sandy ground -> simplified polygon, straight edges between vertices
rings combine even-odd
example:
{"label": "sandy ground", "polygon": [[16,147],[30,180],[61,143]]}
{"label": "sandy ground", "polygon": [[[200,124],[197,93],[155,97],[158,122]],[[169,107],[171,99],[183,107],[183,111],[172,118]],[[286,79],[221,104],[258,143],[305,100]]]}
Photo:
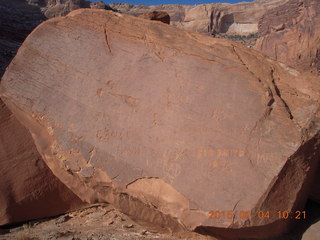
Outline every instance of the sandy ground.
{"label": "sandy ground", "polygon": [[[190,232],[174,233],[143,224],[139,224],[133,221],[127,216],[108,204],[95,204],[74,212],[68,213],[57,217],[34,221],[29,222],[22,225],[12,226],[5,228],[0,228],[0,240],[92,240],[145,240],[149,239],[168,240],[185,240],[189,239],[200,240],[217,240],[216,238],[202,235]],[[309,201],[305,209],[309,215],[306,220],[299,222],[292,232],[284,235],[272,238],[262,240],[320,240],[320,204]],[[254,240],[252,239],[242,239],[245,240]]]}
{"label": "sandy ground", "polygon": [[30,222],[14,228],[6,229],[7,233],[0,235],[0,240],[53,240],[57,239],[66,240],[135,240],[149,239],[168,240],[186,239],[209,240],[214,240],[215,238],[203,236],[198,234],[189,232],[172,234],[168,232],[166,233],[161,233],[151,227],[142,226],[133,221],[128,217],[118,211],[110,205],[105,204],[95,205],[51,219],[44,220],[40,222],[38,221]]}

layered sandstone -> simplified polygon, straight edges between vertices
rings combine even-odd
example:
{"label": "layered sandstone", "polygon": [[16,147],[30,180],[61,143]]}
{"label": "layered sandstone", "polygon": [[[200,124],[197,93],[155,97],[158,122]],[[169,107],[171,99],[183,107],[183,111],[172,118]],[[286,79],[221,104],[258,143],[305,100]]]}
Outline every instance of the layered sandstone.
{"label": "layered sandstone", "polygon": [[320,31],[320,5],[318,0],[293,0],[267,12],[261,20],[259,30],[260,37],[257,42],[255,48],[273,58],[303,71],[310,71],[315,74],[319,74],[320,68],[320,41],[319,37]]}
{"label": "layered sandstone", "polygon": [[52,172],[44,162],[38,152],[29,131],[16,119],[0,99],[0,174],[1,178],[0,185],[0,225],[10,224],[35,219],[58,215],[77,208],[83,205],[82,201],[52,174]]}
{"label": "layered sandstone", "polygon": [[[291,226],[291,222],[279,218],[276,211],[294,211],[303,207],[313,179],[319,164],[319,101],[319,80],[264,57],[264,55],[238,44],[177,29],[167,25],[109,11],[81,9],[73,12],[66,17],[49,20],[30,35],[5,73],[1,85],[1,97],[20,120],[31,132],[37,148],[47,165],[60,180],[85,202],[110,202],[134,219],[140,219],[177,230],[186,228],[190,230],[200,229],[224,236],[262,237],[283,232]],[[259,219],[258,214],[269,212],[270,217]],[[217,218],[217,211],[226,216]]]}

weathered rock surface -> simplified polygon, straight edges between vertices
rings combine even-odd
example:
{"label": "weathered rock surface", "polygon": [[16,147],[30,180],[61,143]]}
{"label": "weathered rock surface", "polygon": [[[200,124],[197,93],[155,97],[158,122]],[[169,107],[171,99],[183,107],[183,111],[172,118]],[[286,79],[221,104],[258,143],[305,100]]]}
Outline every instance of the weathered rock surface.
{"label": "weathered rock surface", "polygon": [[0,185],[0,225],[19,222],[27,220],[53,216],[75,209],[83,204],[81,200],[54,176],[37,151],[32,138],[28,130],[22,126],[0,99],[0,174],[1,178]]}
{"label": "weathered rock surface", "polygon": [[170,17],[168,13],[161,11],[152,11],[154,12],[150,12],[139,15],[138,17],[145,19],[158,21],[168,24],[170,24]]}
{"label": "weathered rock surface", "polygon": [[[1,97],[20,120],[31,132],[38,150],[48,166],[60,180],[83,200],[91,203],[105,201],[110,202],[134,219],[138,219],[177,229],[202,230],[224,236],[262,237],[283,232],[290,226],[290,221],[279,219],[277,211],[294,211],[303,207],[313,179],[319,164],[319,80],[267,58],[262,54],[238,44],[176,29],[170,26],[108,11],[82,9],[73,12],[66,17],[49,20],[34,31],[26,40],[4,75],[1,85]],[[260,219],[261,211],[271,217]],[[210,212],[220,211],[220,218]]]}
{"label": "weathered rock surface", "polygon": [[271,57],[303,71],[307,70],[319,75],[320,67],[320,41],[319,37],[320,31],[320,3],[316,0],[292,0],[285,4],[269,11],[265,14],[260,23],[259,31],[261,36],[257,42],[255,48]]}

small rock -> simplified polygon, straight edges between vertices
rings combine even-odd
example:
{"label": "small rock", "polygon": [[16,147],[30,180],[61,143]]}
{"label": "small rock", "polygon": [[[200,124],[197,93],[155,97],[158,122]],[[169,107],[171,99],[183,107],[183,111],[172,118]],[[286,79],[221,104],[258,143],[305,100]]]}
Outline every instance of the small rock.
{"label": "small rock", "polygon": [[123,225],[123,228],[133,228],[135,226],[132,224],[126,224],[128,225]]}
{"label": "small rock", "polygon": [[88,217],[93,218],[100,218],[106,214],[106,212],[104,211],[98,211],[93,213],[92,213],[88,215]]}
{"label": "small rock", "polygon": [[98,240],[102,239],[102,236],[100,235],[91,234],[87,239],[88,240]]}
{"label": "small rock", "polygon": [[56,224],[60,224],[66,222],[72,218],[72,217],[69,216],[69,215],[66,215],[62,216],[56,220]]}
{"label": "small rock", "polygon": [[95,9],[106,9],[106,7],[105,3],[104,3],[100,1],[101,2],[91,2],[90,4],[90,8]]}

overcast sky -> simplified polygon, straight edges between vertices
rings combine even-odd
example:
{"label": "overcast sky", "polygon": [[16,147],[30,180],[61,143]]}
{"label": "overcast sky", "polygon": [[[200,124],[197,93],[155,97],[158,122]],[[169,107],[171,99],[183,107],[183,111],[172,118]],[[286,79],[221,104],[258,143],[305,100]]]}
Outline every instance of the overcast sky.
{"label": "overcast sky", "polygon": [[[221,2],[234,3],[241,2],[243,1],[235,0],[219,0],[221,1],[213,0],[169,0],[148,0],[150,1],[142,0],[112,0],[114,1],[106,0],[102,0],[107,4],[116,2],[127,3],[137,5],[141,4],[150,5],[170,4],[179,4],[192,5],[196,4],[213,3]],[[250,2],[252,0],[247,0],[247,2]],[[98,0],[92,0],[95,1],[100,1]]]}

